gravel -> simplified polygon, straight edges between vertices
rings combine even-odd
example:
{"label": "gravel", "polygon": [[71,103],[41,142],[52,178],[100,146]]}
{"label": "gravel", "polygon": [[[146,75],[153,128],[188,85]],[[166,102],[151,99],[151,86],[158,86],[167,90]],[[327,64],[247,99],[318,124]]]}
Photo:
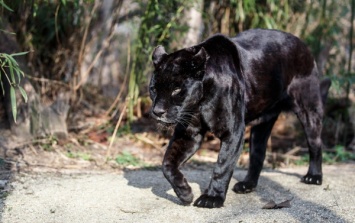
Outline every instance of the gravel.
{"label": "gravel", "polygon": [[[307,167],[300,167],[263,171],[257,188],[254,192],[247,194],[236,194],[231,190],[232,186],[246,174],[246,170],[236,169],[231,182],[224,207],[217,209],[205,209],[181,205],[170,186],[159,170],[129,170],[121,172],[81,172],[77,173],[65,171],[58,173],[44,173],[16,174],[8,185],[12,189],[9,193],[2,196],[2,209],[0,213],[0,221],[4,223],[43,223],[76,223],[145,222],[244,222],[355,222],[355,164],[342,164],[344,165],[323,166],[324,180],[321,186],[303,184],[299,182],[301,176],[306,173]],[[183,170],[193,189],[196,199],[208,184],[212,169],[207,166],[203,168],[191,168]],[[272,200],[278,203],[291,199],[291,208],[273,209],[261,209],[265,204]]]}

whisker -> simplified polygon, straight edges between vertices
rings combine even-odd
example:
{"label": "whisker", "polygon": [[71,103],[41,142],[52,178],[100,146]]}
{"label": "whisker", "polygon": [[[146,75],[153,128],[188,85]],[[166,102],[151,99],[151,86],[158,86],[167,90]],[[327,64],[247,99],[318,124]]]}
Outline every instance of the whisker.
{"label": "whisker", "polygon": [[177,118],[177,122],[184,126],[186,128],[187,126],[195,124],[198,119],[198,118],[195,111],[193,111],[183,110],[182,112],[181,110],[179,117]]}

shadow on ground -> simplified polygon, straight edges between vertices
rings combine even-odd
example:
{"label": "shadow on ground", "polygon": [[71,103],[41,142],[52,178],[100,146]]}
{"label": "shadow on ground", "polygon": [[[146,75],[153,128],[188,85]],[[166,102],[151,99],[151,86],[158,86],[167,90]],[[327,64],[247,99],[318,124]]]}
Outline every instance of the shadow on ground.
{"label": "shadow on ground", "polygon": [[[162,171],[157,170],[161,168],[156,168],[154,171],[142,169],[144,170],[128,170],[124,172],[124,176],[128,181],[128,185],[134,187],[143,189],[147,189],[151,188],[152,193],[159,197],[170,201],[178,205],[182,205],[179,199],[174,195],[167,192],[172,189],[171,185],[168,182],[163,175]],[[210,174],[206,171],[200,171],[201,177],[197,178],[193,175],[189,173],[187,168],[183,168],[182,171],[190,183],[197,183],[200,187],[200,191],[204,190],[205,185],[207,185]],[[136,174],[136,171],[143,171],[145,174]]]}
{"label": "shadow on ground", "polygon": [[[1,211],[4,207],[5,201],[8,194],[10,190],[9,189],[9,182],[13,174],[11,170],[12,164],[8,162],[1,156],[0,155],[0,222],[2,222],[2,214],[3,212]],[[0,148],[1,150],[1,146],[0,144]]]}
{"label": "shadow on ground", "polygon": [[[258,187],[252,194],[235,194],[230,188],[234,185],[235,180],[239,181],[243,179],[246,173],[246,170],[236,169],[227,196],[224,208],[220,209],[222,216],[219,213],[216,219],[210,219],[210,222],[218,222],[222,220],[231,221],[252,215],[264,215],[272,219],[274,215],[281,212],[290,217],[291,221],[302,222],[349,222],[334,211],[334,206],[338,205],[336,200],[330,201],[326,204],[321,204],[322,200],[318,199],[319,193],[323,193],[325,186],[307,185],[300,182],[302,174],[295,172],[286,172],[275,170],[265,170],[260,178]],[[124,176],[128,181],[128,185],[138,188],[145,189],[151,188],[152,193],[159,197],[170,201],[176,205],[183,205],[172,191],[171,193],[172,188],[160,171],[138,170],[133,171],[125,171]],[[189,168],[183,168],[182,171],[190,183],[198,183],[200,192],[208,186],[212,168],[208,168],[190,171]],[[292,199],[291,204],[291,208],[285,208],[281,210],[270,210],[262,209],[262,205],[273,199],[277,203],[288,199]],[[140,171],[144,174],[136,174],[135,171]],[[195,193],[195,199],[200,195]],[[272,180],[275,176],[276,180]]]}

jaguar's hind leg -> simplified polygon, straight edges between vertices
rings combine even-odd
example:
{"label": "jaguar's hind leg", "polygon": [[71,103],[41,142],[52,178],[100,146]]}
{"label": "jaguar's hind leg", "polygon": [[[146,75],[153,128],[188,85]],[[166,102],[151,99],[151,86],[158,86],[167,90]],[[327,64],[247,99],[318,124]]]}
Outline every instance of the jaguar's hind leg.
{"label": "jaguar's hind leg", "polygon": [[322,185],[322,145],[321,134],[322,128],[323,106],[320,93],[319,82],[318,78],[314,75],[310,75],[309,77],[300,79],[294,79],[289,90],[289,94],[293,97],[294,103],[294,107],[293,109],[301,123],[304,129],[307,140],[309,151],[309,155],[310,159],[308,173],[300,180],[307,184],[313,184]]}
{"label": "jaguar's hind leg", "polygon": [[262,169],[265,156],[266,152],[267,142],[274,124],[277,119],[279,112],[268,120],[252,127],[250,137],[250,162],[248,172],[244,180],[235,184],[233,191],[237,193],[247,193],[252,191],[257,185],[259,176]]}

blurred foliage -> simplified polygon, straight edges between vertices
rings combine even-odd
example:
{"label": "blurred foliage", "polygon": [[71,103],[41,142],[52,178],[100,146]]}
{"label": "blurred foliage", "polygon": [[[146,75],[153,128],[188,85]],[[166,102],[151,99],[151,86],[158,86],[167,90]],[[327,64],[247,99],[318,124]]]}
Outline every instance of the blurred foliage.
{"label": "blurred foliage", "polygon": [[[355,161],[355,154],[352,152],[348,151],[343,147],[345,146],[338,145],[336,147],[335,145],[334,151],[329,151],[323,152],[322,157],[323,155],[323,163],[328,164],[334,164],[338,162],[351,162]],[[306,154],[302,156],[301,157],[300,159],[295,161],[295,164],[298,165],[307,165],[309,162],[309,156],[310,155]]]}
{"label": "blurred foliage", "polygon": [[[55,99],[58,92],[71,91],[71,101],[73,107],[83,98],[83,92],[81,88],[93,66],[101,62],[94,58],[91,64],[85,64],[87,70],[83,68],[85,54],[92,45],[90,41],[98,35],[103,35],[100,25],[104,26],[106,25],[102,14],[104,1],[94,0],[52,0],[54,1],[40,0],[25,1],[17,0],[4,0],[7,6],[12,8],[13,12],[8,12],[0,11],[0,17],[4,18],[11,22],[11,25],[15,32],[19,43],[23,49],[30,52],[28,56],[29,64],[31,71],[31,77],[36,89],[40,89],[44,101]],[[113,25],[117,25],[118,22],[116,13],[122,4],[123,0],[113,1],[110,12]],[[101,39],[102,41],[95,53],[100,57],[111,42]]]}
{"label": "blurred foliage", "polygon": [[73,152],[69,150],[68,150],[66,154],[67,157],[75,159],[81,159],[87,161],[91,161],[92,159],[91,155],[89,154],[84,153],[80,152]]}
{"label": "blurred foliage", "polygon": [[[305,1],[289,0],[204,0],[202,12],[204,20],[202,35],[202,40],[217,32],[227,35],[233,36],[247,29],[256,28],[278,29],[293,33],[303,39],[311,49],[320,66],[321,72],[330,77],[338,88],[337,92],[346,91],[347,84],[351,85],[355,79],[354,72],[350,69],[351,65],[347,66],[351,61],[348,56],[347,46],[352,43],[353,37],[349,36],[350,27],[346,20],[351,14],[351,9],[355,7],[350,5],[348,1],[326,0],[309,0]],[[170,36],[181,38],[186,30],[185,27],[179,27],[185,14],[180,9],[186,10],[193,6],[189,1],[158,1],[149,1],[140,27],[137,47],[134,64],[131,71],[130,92],[131,105],[130,110],[133,117],[133,107],[139,94],[139,89],[147,85],[143,78],[151,70],[146,61],[155,46],[161,44],[167,47],[171,44],[172,40],[168,35],[165,39],[162,30],[166,27]],[[178,27],[174,29],[169,27]]]}
{"label": "blurred foliage", "polygon": [[348,36],[351,29],[349,25],[351,10],[355,6],[351,6],[348,1],[326,0],[309,0],[305,1],[291,0],[245,0],[241,1],[233,0],[205,0],[204,5],[205,31],[203,36],[205,38],[216,32],[220,32],[224,34],[233,36],[242,31],[253,28],[259,28],[278,29],[293,33],[303,39],[311,49],[316,58],[325,57],[326,62],[324,73],[329,76],[333,76],[335,81],[337,77],[344,77],[353,80],[354,76],[354,72],[351,73],[346,64],[350,61],[347,57],[346,46],[353,41],[353,38]]}
{"label": "blurred foliage", "polygon": [[[131,120],[134,118],[138,97],[147,95],[148,80],[152,71],[151,54],[155,46],[162,45],[170,52],[177,49],[184,39],[189,28],[187,24],[187,13],[196,4],[200,4],[203,21],[200,28],[200,35],[195,38],[202,40],[215,33],[221,33],[226,35],[233,36],[245,30],[253,28],[261,28],[278,29],[293,33],[303,39],[311,49],[323,74],[332,78],[333,82],[332,89],[340,94],[349,93],[348,88],[355,80],[355,73],[351,64],[352,46],[354,39],[352,32],[355,0],[307,0],[303,1],[295,0],[201,0],[197,1],[187,0],[132,0],[126,5],[132,5],[131,11],[120,10],[124,0],[114,1],[110,11],[113,25],[120,25],[128,20],[133,21],[136,34],[128,44],[132,44],[127,58],[132,58],[124,62],[116,61],[121,65],[127,63],[128,70],[121,75],[129,74],[128,85],[128,92],[124,91],[122,98],[127,97],[125,102],[117,100],[121,103],[128,103],[128,116]],[[24,51],[29,51],[28,57],[32,75],[40,79],[36,84],[42,95],[51,98],[55,91],[73,91],[72,95],[81,94],[77,98],[82,98],[85,91],[81,90],[81,72],[86,47],[91,47],[90,41],[94,35],[103,35],[97,29],[104,29],[108,21],[102,21],[102,8],[105,1],[91,0],[1,0],[0,19],[7,19],[11,24]],[[109,45],[109,40],[106,46],[104,43],[95,47],[103,49]],[[100,56],[99,49],[91,51]],[[92,63],[100,64],[100,60],[93,60]],[[115,20],[115,12],[121,13]],[[120,132],[126,132],[127,124]],[[71,112],[82,112],[72,108]],[[118,84],[127,85],[123,81]],[[92,75],[102,75],[98,72]],[[90,91],[92,85],[87,85]],[[133,8],[136,3],[138,9]],[[90,94],[87,99],[92,99]]]}
{"label": "blurred foliage", "polygon": [[7,10],[10,11],[14,11],[3,1],[5,0],[0,0],[0,7],[2,7]]}
{"label": "blurred foliage", "polygon": [[[204,21],[201,28],[201,36],[196,38],[204,39],[217,32],[228,35],[233,36],[242,31],[253,28],[260,28],[279,29],[293,33],[304,39],[311,48],[316,58],[324,55],[327,62],[323,69],[325,74],[340,82],[353,82],[354,74],[349,68],[346,48],[349,44],[349,17],[351,13],[351,6],[348,1],[326,0],[308,0],[304,1],[290,0],[200,0],[198,4],[202,4],[202,13]],[[62,81],[74,86],[72,82],[80,72],[81,54],[90,37],[85,37],[86,29],[95,29],[95,23],[99,20],[101,15],[94,9],[103,1],[85,0],[34,0],[30,1],[12,0],[1,0],[3,7],[12,8],[13,12],[2,11],[2,15],[9,18],[25,51],[31,51],[29,56],[34,73],[42,77]],[[130,117],[132,118],[134,107],[141,92],[146,93],[147,77],[152,70],[150,60],[151,53],[156,45],[163,45],[169,50],[173,44],[181,42],[188,29],[186,21],[186,12],[194,6],[194,0],[132,0],[132,3],[137,3],[141,13],[137,15],[140,19],[137,37],[132,41],[129,87],[128,93]],[[74,60],[74,65],[70,64],[67,60]],[[118,6],[123,1],[117,1]]]}
{"label": "blurred foliage", "polygon": [[132,155],[130,152],[124,151],[123,150],[122,154],[118,155],[115,160],[117,164],[124,166],[129,166],[127,165],[135,166],[139,166],[141,164],[141,160],[140,160]]}
{"label": "blurred foliage", "polygon": [[[17,112],[16,94],[15,91],[18,90],[21,94],[24,99],[26,103],[28,99],[26,92],[25,91],[20,85],[21,80],[24,75],[23,71],[22,71],[14,57],[24,55],[28,53],[29,52],[20,52],[22,53],[8,54],[4,53],[0,53],[0,84],[2,92],[3,95],[8,94],[10,94],[11,108],[13,116],[13,118],[16,124]],[[5,92],[5,90],[3,80],[5,79],[8,83],[10,88],[9,92]],[[3,74],[6,78],[1,78]]]}
{"label": "blurred foliage", "polygon": [[[18,42],[24,51],[29,51],[27,58],[29,62],[28,64],[31,71],[30,78],[36,78],[43,81],[32,82],[36,89],[41,89],[41,96],[52,99],[60,91],[68,91],[70,86],[75,86],[77,79],[76,73],[80,68],[79,54],[81,53],[81,48],[85,33],[85,28],[91,24],[87,21],[95,20],[98,15],[90,13],[94,6],[94,0],[74,0],[70,1],[62,0],[53,1],[41,0],[26,1],[18,0],[3,0],[13,11],[4,11],[0,12],[1,17],[7,19],[11,24],[12,28],[16,34]],[[56,83],[62,82],[61,85]]]}
{"label": "blurred foliage", "polygon": [[355,78],[354,73],[347,69],[347,65],[350,60],[347,54],[349,53],[348,48],[349,44],[351,43],[353,38],[348,35],[351,29],[346,22],[346,18],[349,18],[349,24],[350,22],[351,8],[349,2],[344,1],[326,0],[321,0],[319,1],[311,1],[306,11],[307,15],[306,19],[305,28],[301,36],[310,47],[314,55],[318,58],[324,56],[326,57],[326,64],[324,68],[324,74],[332,78],[333,82],[340,82],[341,85],[344,91],[347,85],[342,83],[343,81],[352,82]]}
{"label": "blurred foliage", "polygon": [[298,12],[304,10],[305,5],[305,1],[297,1],[277,0],[245,0],[241,1],[235,0],[208,0],[204,1],[205,25],[210,32],[203,35],[206,37],[216,32],[220,32],[224,34],[233,36],[242,31],[252,28],[259,28],[278,29],[285,30],[290,22],[291,14],[292,11]]}
{"label": "blurred foliage", "polygon": [[[24,72],[22,71],[14,57],[24,55],[29,52],[22,52],[10,54],[0,52],[0,83],[2,95],[10,94],[11,108],[14,121],[16,124],[17,114],[17,110],[16,95],[15,91],[18,90],[21,94],[25,101],[27,103],[28,97],[24,89],[20,85],[21,80],[24,76]],[[2,0],[0,2],[0,6],[11,12],[14,11]],[[5,92],[4,81],[7,81],[9,88],[9,92]],[[4,32],[8,34],[12,34],[4,30],[0,26],[0,32]],[[0,21],[1,23],[1,16]]]}
{"label": "blurred foliage", "polygon": [[[133,56],[134,57],[132,67],[130,74],[129,89],[129,116],[131,120],[133,117],[134,106],[137,102],[140,88],[142,85],[146,86],[147,80],[143,78],[151,71],[151,63],[149,63],[152,51],[156,45],[165,45],[169,50],[170,43],[177,40],[179,38],[183,37],[183,33],[189,29],[182,21],[184,14],[184,10],[189,8],[191,4],[191,0],[148,0],[144,13],[141,19],[141,22],[138,33],[138,37],[135,42]],[[143,1],[138,1],[141,5]]]}

